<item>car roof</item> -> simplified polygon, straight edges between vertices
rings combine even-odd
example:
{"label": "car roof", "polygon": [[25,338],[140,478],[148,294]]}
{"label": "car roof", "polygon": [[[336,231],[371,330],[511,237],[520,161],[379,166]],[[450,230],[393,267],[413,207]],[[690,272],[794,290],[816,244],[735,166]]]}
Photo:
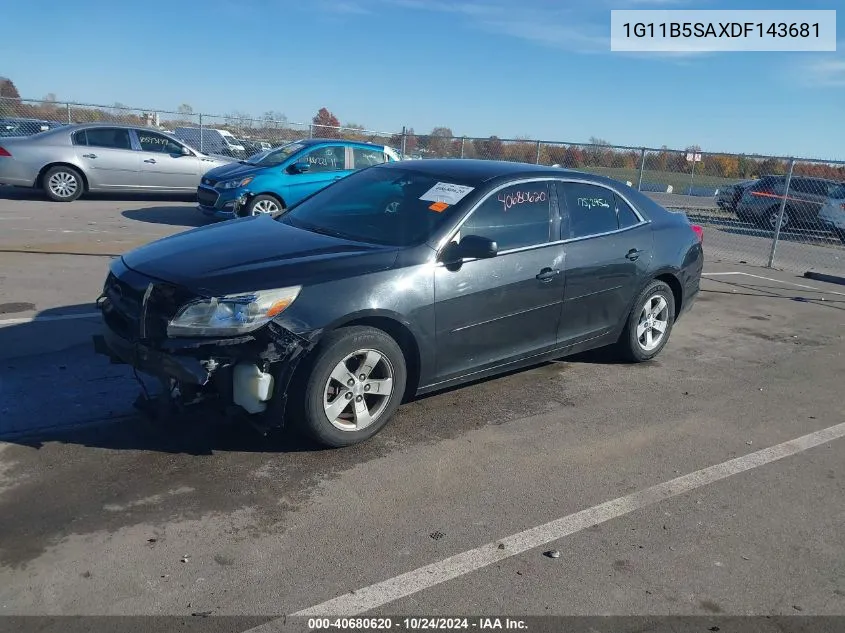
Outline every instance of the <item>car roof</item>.
{"label": "car roof", "polygon": [[480,182],[484,182],[498,178],[518,176],[533,177],[568,177],[588,180],[617,187],[625,183],[602,176],[582,171],[519,162],[495,160],[450,158],[452,159],[429,159],[391,163],[380,166],[381,168],[404,169],[440,176],[448,175],[457,179]]}
{"label": "car roof", "polygon": [[386,147],[382,144],[371,143],[364,141],[351,140],[332,138],[310,138],[299,140],[291,141],[291,143],[298,143],[307,146],[328,143],[339,143],[349,145],[355,145],[363,147]]}

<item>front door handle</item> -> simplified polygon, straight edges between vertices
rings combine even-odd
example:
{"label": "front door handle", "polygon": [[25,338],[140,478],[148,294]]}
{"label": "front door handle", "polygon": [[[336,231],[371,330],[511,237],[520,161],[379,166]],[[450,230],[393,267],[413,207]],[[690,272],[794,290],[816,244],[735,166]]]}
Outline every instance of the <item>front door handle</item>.
{"label": "front door handle", "polygon": [[536,275],[536,279],[544,283],[547,283],[551,281],[560,274],[560,270],[556,269],[548,268],[544,268]]}
{"label": "front door handle", "polygon": [[95,159],[97,158],[97,155],[92,153],[93,154],[83,154],[83,156],[84,158]]}
{"label": "front door handle", "polygon": [[639,257],[639,255],[641,251],[637,249],[631,249],[626,255],[625,257],[630,260],[632,261],[636,261]]}
{"label": "front door handle", "polygon": [[157,162],[155,159],[149,158],[151,159],[145,159],[144,162],[147,163],[155,164]]}

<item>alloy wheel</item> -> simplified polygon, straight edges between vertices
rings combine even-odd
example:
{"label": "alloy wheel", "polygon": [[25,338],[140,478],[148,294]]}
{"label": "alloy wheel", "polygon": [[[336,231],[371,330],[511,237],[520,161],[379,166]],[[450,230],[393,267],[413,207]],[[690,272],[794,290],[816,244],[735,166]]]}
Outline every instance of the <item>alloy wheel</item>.
{"label": "alloy wheel", "polygon": [[326,416],[332,425],[343,431],[359,431],[375,423],[387,407],[393,392],[394,370],[387,356],[376,350],[364,349],[349,354],[335,366],[324,388],[323,405]]}
{"label": "alloy wheel", "polygon": [[655,294],[646,301],[641,311],[636,330],[637,339],[640,346],[643,350],[649,352],[657,348],[662,342],[668,328],[669,314],[669,307],[665,297],[659,294]]}
{"label": "alloy wheel", "polygon": [[71,173],[63,171],[53,173],[49,179],[48,184],[49,189],[56,197],[65,198],[71,197],[77,192],[79,185],[77,178]]}

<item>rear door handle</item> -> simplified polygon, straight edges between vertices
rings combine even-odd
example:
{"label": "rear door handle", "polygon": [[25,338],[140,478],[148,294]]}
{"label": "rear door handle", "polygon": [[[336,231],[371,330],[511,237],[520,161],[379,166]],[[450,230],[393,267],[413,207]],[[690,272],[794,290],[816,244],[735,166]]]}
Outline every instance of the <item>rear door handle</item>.
{"label": "rear door handle", "polygon": [[95,159],[97,158],[97,155],[95,154],[83,154],[83,156],[84,158]]}
{"label": "rear door handle", "polygon": [[156,160],[151,158],[152,159],[145,159],[144,162],[147,163],[155,164],[157,162]]}
{"label": "rear door handle", "polygon": [[551,281],[560,274],[560,270],[556,269],[548,268],[544,268],[536,275],[536,279],[542,282],[547,283]]}
{"label": "rear door handle", "polygon": [[626,255],[625,257],[630,260],[632,261],[636,261],[639,257],[639,255],[641,251],[637,249],[631,249]]}

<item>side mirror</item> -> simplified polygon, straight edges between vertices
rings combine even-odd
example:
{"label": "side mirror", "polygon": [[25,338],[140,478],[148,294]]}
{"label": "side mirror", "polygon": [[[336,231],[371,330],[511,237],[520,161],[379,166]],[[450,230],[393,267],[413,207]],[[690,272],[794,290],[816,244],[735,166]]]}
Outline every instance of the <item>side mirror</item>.
{"label": "side mirror", "polygon": [[474,259],[485,259],[495,257],[498,251],[497,243],[487,238],[473,235],[467,235],[458,243],[453,242],[447,245],[440,254],[440,261],[447,264],[454,264],[460,262],[463,258]]}
{"label": "side mirror", "polygon": [[289,172],[294,174],[299,173],[307,173],[310,169],[310,164],[306,162],[298,162],[291,165],[288,169]]}
{"label": "side mirror", "polygon": [[496,256],[498,251],[498,247],[495,241],[480,236],[472,235],[467,235],[460,240],[459,247],[460,255],[465,258],[482,259],[491,258]]}
{"label": "side mirror", "polygon": [[181,155],[186,156],[190,156],[193,154],[190,149],[182,145],[181,150]]}

